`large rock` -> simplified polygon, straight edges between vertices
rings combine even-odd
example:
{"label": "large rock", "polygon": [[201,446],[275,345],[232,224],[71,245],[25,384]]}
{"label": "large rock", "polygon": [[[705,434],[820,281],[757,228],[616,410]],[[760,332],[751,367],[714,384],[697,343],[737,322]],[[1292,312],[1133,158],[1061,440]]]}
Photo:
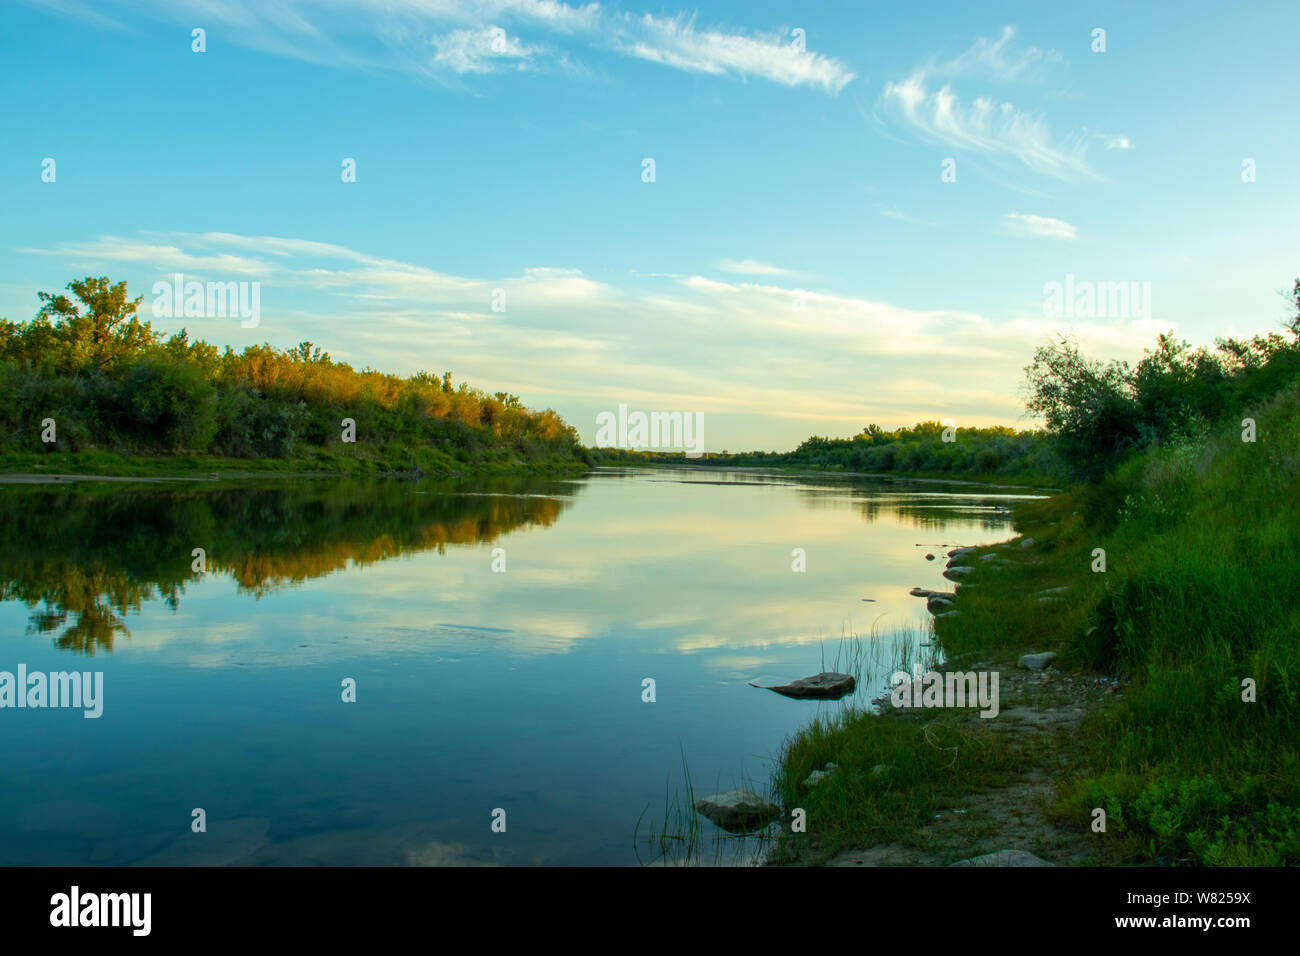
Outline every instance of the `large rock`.
{"label": "large rock", "polygon": [[695,809],[716,825],[730,832],[747,832],[760,828],[781,814],[778,807],[751,791],[743,789],[734,789],[695,800]]}
{"label": "large rock", "polygon": [[1040,671],[1044,669],[1054,660],[1057,655],[1053,652],[1041,652],[1038,653],[1022,655],[1018,661],[1018,666],[1026,668],[1035,671]]}
{"label": "large rock", "polygon": [[985,562],[995,561],[999,560],[999,556],[993,553],[981,556],[978,560]]}
{"label": "large rock", "polygon": [[962,860],[950,865],[955,867],[964,866],[1026,867],[1050,867],[1054,865],[1026,851],[1020,850],[1001,850],[996,852]]}
{"label": "large rock", "polygon": [[1022,548],[1028,548],[1034,546],[1036,542],[1033,537],[1023,539],[1020,543]]}
{"label": "large rock", "polygon": [[930,613],[934,614],[953,609],[953,603],[952,597],[943,597],[936,593],[927,598],[927,609]]}
{"label": "large rock", "polygon": [[942,572],[942,576],[950,580],[956,581],[975,571],[975,568],[970,566],[954,566],[948,568]]}
{"label": "large rock", "polygon": [[[788,684],[764,688],[789,697],[801,699],[822,699],[837,700],[855,690],[855,679],[852,675],[830,672],[824,672],[814,676],[798,679]],[[750,684],[757,687],[761,685]]]}
{"label": "large rock", "polygon": [[960,547],[947,552],[947,557],[956,560],[963,558],[977,550],[975,547]]}

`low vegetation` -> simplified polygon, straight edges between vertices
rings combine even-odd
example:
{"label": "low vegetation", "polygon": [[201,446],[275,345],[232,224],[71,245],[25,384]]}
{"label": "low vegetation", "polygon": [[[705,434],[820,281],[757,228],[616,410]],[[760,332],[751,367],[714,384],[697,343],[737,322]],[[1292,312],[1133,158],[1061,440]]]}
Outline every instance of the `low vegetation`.
{"label": "low vegetation", "polygon": [[180,468],[206,469],[262,460],[262,470],[370,472],[416,470],[434,474],[527,468],[585,468],[587,462],[575,431],[552,410],[533,411],[507,392],[492,395],[426,372],[403,377],[366,369],[358,371],[307,342],[287,351],[263,344],[237,351],[190,339],[185,329],[165,338],[137,315],[140,298],[129,299],[124,283],[89,277],[69,283],[70,296],[40,292],[41,309],[30,322],[0,321],[0,464],[5,470],[70,471],[107,465],[111,474],[128,457],[169,458]]}
{"label": "low vegetation", "polygon": [[[815,724],[787,743],[774,786],[788,805],[795,799],[821,822],[818,834],[784,836],[774,858],[816,862],[843,848],[893,841],[924,842],[927,822],[953,801],[1006,787],[1011,769],[1050,765],[1054,786],[1042,809],[1047,820],[1075,835],[1091,862],[1188,865],[1296,865],[1300,859],[1300,608],[1290,595],[1289,581],[1300,573],[1295,534],[1300,496],[1300,286],[1296,283],[1297,320],[1289,337],[1278,334],[1196,350],[1165,335],[1138,366],[1087,361],[1067,339],[1039,351],[1030,367],[1030,407],[1044,415],[1054,456],[1078,480],[1065,493],[1021,505],[1015,526],[1033,545],[983,548],[961,560],[977,569],[961,582],[956,614],[935,619],[936,638],[955,670],[981,665],[1012,672],[1021,653],[1055,650],[1060,667],[1036,684],[1037,708],[1050,708],[1057,680],[1102,689],[1089,695],[1078,732],[1058,735],[1049,754],[1027,754],[1020,734],[999,732],[972,713],[946,709],[910,716],[853,711],[835,721]],[[799,781],[828,760],[847,768],[807,793]],[[874,763],[893,767],[885,780],[866,773]],[[1096,809],[1105,810],[1106,830],[1093,831]]]}

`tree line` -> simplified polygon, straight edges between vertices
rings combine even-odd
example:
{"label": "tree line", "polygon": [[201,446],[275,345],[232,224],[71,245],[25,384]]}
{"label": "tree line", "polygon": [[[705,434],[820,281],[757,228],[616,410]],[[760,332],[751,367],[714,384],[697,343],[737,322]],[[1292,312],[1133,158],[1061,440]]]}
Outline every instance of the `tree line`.
{"label": "tree line", "polygon": [[[369,369],[355,370],[307,341],[285,351],[264,343],[235,351],[190,338],[185,329],[166,337],[137,314],[142,297],[129,298],[125,282],[111,283],[107,277],[88,277],[68,283],[70,295],[39,292],[40,310],[30,322],[0,321],[0,451],[102,450],[131,454],[184,452],[235,458],[291,458],[341,441],[343,418],[353,419],[357,443],[398,456],[416,446],[434,451],[449,463],[477,461],[490,451],[532,461],[548,458],[574,459],[582,453],[576,431],[553,410],[532,411],[507,392],[489,393],[426,371],[403,377]],[[41,421],[55,419],[54,441],[42,441]]]}

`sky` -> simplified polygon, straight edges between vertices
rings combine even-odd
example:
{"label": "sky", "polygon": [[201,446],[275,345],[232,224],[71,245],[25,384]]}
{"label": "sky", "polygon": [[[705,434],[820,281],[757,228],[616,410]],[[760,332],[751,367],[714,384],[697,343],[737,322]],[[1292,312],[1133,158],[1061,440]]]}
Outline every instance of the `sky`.
{"label": "sky", "polygon": [[[44,292],[88,274],[126,281],[154,328],[232,346],[312,342],[357,368],[441,373],[557,411],[591,443],[602,411],[679,411],[701,415],[706,450],[788,450],[810,435],[850,436],[870,422],[891,428],[926,420],[1028,427],[1023,370],[1037,347],[1069,333],[1093,356],[1134,360],[1166,330],[1194,343],[1278,330],[1288,311],[1280,294],[1300,273],[1300,136],[1293,73],[1300,4],[718,3],[686,7],[520,0],[135,0],[26,0],[0,8],[4,116],[0,137],[0,317],[30,320]],[[255,328],[234,317],[154,315],[155,282],[257,282],[261,310]]]}

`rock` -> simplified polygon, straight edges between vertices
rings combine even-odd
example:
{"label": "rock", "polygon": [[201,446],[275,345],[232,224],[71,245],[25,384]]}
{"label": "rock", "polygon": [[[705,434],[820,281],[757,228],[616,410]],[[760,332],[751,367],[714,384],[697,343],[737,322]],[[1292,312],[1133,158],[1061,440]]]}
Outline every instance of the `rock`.
{"label": "rock", "polygon": [[1021,541],[1020,544],[1022,548],[1028,548],[1034,546],[1036,540],[1032,538],[1026,538]]}
{"label": "rock", "polygon": [[933,614],[952,609],[953,599],[942,597],[938,594],[932,594],[927,600],[927,610]]}
{"label": "rock", "polygon": [[932,553],[928,553],[924,556],[926,560],[931,561],[935,560],[935,555]]}
{"label": "rock", "polygon": [[1026,668],[1035,671],[1040,671],[1044,669],[1054,660],[1057,655],[1053,652],[1041,652],[1032,654],[1022,655],[1018,661],[1018,666]]}
{"label": "rock", "polygon": [[928,598],[934,595],[942,595],[947,592],[939,592],[919,587],[913,587],[909,592],[910,595],[917,597]]}
{"label": "rock", "polygon": [[837,768],[837,764],[832,762],[827,764],[825,770],[815,770],[804,780],[804,787],[811,787],[830,777]]}
{"label": "rock", "polygon": [[1069,590],[1069,586],[1059,586],[1061,587],[1049,588],[1036,593],[1041,596],[1063,593]]}
{"label": "rock", "polygon": [[986,562],[999,560],[999,556],[995,554],[987,554],[979,558],[980,561]]}
{"label": "rock", "polygon": [[878,779],[885,777],[891,769],[890,766],[883,764],[877,764],[872,766],[868,772],[870,777]]}
{"label": "rock", "polygon": [[734,789],[695,800],[695,809],[716,825],[730,832],[745,832],[760,828],[781,814],[778,807],[751,791],[743,789]]}
{"label": "rock", "polygon": [[[788,684],[764,688],[789,697],[800,699],[822,699],[837,700],[855,690],[855,679],[852,675],[830,672],[824,672],[817,675],[796,680]],[[751,682],[751,686],[761,686]]]}
{"label": "rock", "polygon": [[954,609],[950,611],[946,611],[933,615],[936,621],[942,618],[948,618],[959,615],[960,611]]}
{"label": "rock", "polygon": [[976,568],[969,566],[957,566],[948,568],[942,572],[942,576],[950,580],[958,580],[973,572]]}
{"label": "rock", "polygon": [[954,559],[959,559],[973,553],[976,549],[975,547],[960,547],[947,552],[947,557]]}
{"label": "rock", "polygon": [[956,867],[963,866],[1035,867],[1050,867],[1054,865],[1026,851],[1020,850],[1002,850],[992,853],[970,858],[949,865]]}

